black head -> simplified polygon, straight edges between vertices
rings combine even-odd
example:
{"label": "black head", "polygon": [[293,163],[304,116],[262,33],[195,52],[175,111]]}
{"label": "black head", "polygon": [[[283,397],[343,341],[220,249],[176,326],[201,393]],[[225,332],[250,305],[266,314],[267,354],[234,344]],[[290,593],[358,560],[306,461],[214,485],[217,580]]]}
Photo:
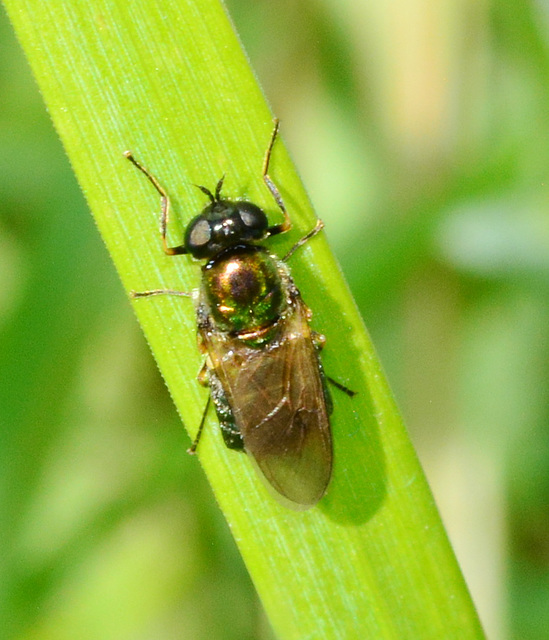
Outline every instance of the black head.
{"label": "black head", "polygon": [[261,240],[267,236],[268,221],[264,212],[256,205],[250,202],[242,201],[232,201],[221,199],[220,194],[224,178],[220,178],[214,194],[204,187],[197,185],[199,189],[209,197],[211,202],[202,212],[191,220],[186,229],[184,243],[186,251],[196,258],[203,259],[211,258],[220,251],[233,245]]}

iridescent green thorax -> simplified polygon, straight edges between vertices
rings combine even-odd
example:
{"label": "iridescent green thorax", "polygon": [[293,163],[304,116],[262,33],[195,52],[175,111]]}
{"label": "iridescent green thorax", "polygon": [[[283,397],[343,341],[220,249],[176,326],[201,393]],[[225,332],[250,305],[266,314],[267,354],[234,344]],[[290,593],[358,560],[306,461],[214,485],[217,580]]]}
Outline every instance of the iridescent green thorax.
{"label": "iridescent green thorax", "polygon": [[264,248],[252,245],[241,245],[222,252],[204,266],[203,290],[210,309],[211,315],[219,330],[233,332],[251,331],[271,325],[282,313],[286,305],[285,285],[280,265]]}

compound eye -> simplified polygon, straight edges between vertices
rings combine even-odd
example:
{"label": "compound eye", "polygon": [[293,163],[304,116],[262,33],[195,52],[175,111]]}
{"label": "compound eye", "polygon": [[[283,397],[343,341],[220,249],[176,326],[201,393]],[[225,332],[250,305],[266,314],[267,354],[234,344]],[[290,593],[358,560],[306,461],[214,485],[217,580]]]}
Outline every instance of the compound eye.
{"label": "compound eye", "polygon": [[268,226],[268,221],[264,212],[257,206],[252,203],[246,202],[239,202],[237,205],[238,212],[245,228],[245,233],[246,237],[255,238],[262,238]]}
{"label": "compound eye", "polygon": [[190,254],[198,258],[207,255],[212,237],[212,229],[208,220],[198,217],[196,220],[191,222],[187,228],[185,236],[185,246]]}
{"label": "compound eye", "polygon": [[211,228],[209,222],[205,220],[198,220],[192,227],[190,231],[189,237],[189,241],[191,245],[197,247],[201,247],[205,245],[210,241],[212,233],[211,232]]}

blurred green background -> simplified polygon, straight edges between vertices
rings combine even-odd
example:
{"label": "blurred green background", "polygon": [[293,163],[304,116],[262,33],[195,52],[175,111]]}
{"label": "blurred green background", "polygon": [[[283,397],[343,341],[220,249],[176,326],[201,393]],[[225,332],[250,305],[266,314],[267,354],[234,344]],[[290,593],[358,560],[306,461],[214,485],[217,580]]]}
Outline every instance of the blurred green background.
{"label": "blurred green background", "polygon": [[[365,3],[358,0],[230,0],[229,9],[275,113],[282,119],[284,136],[348,278],[408,424],[490,639],[542,640],[549,630],[549,422],[546,381],[549,371],[549,8],[543,3],[520,0]],[[0,638],[23,640],[273,639],[229,532],[216,507],[196,459],[185,456],[188,441],[133,316],[4,14],[0,15],[0,369]]]}

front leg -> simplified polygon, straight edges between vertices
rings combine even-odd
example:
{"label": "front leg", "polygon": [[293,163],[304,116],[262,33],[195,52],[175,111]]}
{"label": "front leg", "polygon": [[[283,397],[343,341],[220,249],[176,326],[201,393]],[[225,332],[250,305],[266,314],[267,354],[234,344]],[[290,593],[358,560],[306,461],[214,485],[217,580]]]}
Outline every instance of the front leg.
{"label": "front leg", "polygon": [[161,197],[161,210],[160,229],[162,245],[164,253],[171,256],[189,253],[184,245],[171,247],[167,245],[167,228],[169,220],[170,206],[170,198],[168,194],[156,177],[151,174],[145,166],[135,159],[131,151],[125,151],[124,155],[138,170],[142,172],[154,187]]}

